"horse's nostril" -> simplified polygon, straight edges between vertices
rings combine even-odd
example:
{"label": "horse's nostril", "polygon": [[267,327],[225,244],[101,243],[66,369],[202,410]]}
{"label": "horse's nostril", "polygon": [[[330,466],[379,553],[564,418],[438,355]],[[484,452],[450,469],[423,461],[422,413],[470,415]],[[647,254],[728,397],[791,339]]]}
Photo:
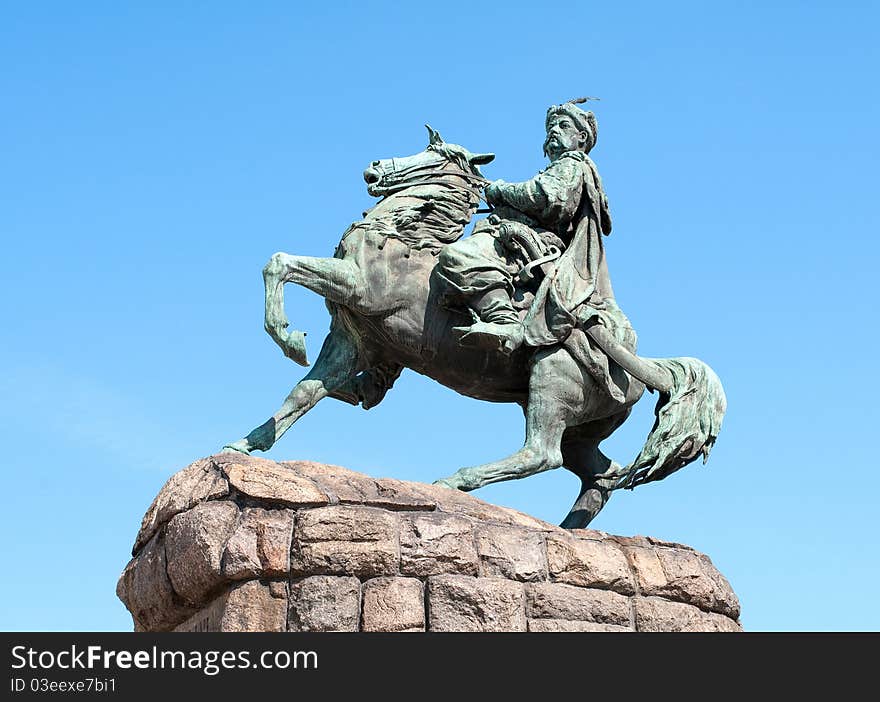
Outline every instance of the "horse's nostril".
{"label": "horse's nostril", "polygon": [[380,179],[380,175],[370,167],[364,171],[363,175],[364,179],[367,184],[373,184],[378,183]]}

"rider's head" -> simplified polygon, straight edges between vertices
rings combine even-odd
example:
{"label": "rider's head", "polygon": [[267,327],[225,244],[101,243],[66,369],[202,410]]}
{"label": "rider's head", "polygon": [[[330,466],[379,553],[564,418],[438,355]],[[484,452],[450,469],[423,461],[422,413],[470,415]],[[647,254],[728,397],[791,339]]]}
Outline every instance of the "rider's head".
{"label": "rider's head", "polygon": [[595,144],[598,136],[598,126],[595,116],[592,111],[584,111],[577,107],[574,102],[567,102],[559,105],[553,105],[548,109],[545,122],[547,135],[544,144],[544,152],[552,161],[567,151],[577,150],[588,154]]}

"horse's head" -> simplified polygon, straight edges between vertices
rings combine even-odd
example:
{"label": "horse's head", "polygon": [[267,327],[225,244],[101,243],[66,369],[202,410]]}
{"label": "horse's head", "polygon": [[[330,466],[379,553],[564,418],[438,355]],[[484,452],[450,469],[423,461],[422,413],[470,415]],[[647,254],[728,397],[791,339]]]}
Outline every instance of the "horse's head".
{"label": "horse's head", "polygon": [[465,180],[467,185],[476,189],[483,180],[478,166],[490,163],[495,157],[493,153],[475,154],[461,146],[444,142],[437,131],[426,125],[429,132],[429,144],[425,150],[412,156],[373,161],[363,174],[369,195],[380,197],[397,192],[411,186],[435,181],[440,178],[455,175]]}

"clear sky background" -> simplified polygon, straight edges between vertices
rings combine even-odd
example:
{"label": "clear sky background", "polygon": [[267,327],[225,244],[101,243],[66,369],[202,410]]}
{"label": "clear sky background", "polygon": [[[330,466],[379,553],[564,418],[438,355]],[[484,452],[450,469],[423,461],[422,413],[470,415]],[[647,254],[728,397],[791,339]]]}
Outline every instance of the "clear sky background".
{"label": "clear sky background", "polygon": [[[0,409],[3,487],[0,629],[130,630],[131,620],[113,592],[144,511],[170,474],[248,432],[272,414],[304,370],[285,359],[262,329],[262,267],[274,251],[330,256],[344,230],[371,203],[360,174],[370,160],[416,153],[426,146],[425,121],[453,142],[498,156],[483,174],[511,181],[528,179],[542,167],[543,116],[548,105],[592,94],[601,132],[593,156],[605,181],[616,226],[606,245],[616,295],[639,333],[642,356],[700,356],[718,372],[728,393],[729,413],[708,466],[692,465],[663,482],[616,495],[592,526],[620,535],[644,534],[689,544],[710,555],[741,597],[744,627],[751,630],[880,630],[877,461],[878,273],[878,4],[869,2],[605,3],[433,3],[7,2],[0,9],[0,315]],[[503,457],[522,445],[523,423],[519,407],[471,401],[407,370],[382,405],[368,412],[327,399],[283,437],[269,457],[325,461],[374,475],[429,482],[462,467]],[[578,492],[576,477],[562,470],[483,489],[476,496],[558,523]],[[289,285],[286,306],[294,326],[307,331],[310,356],[315,358],[329,321],[322,299]],[[626,425],[603,445],[621,463],[636,455],[652,423],[653,396],[645,395]]]}

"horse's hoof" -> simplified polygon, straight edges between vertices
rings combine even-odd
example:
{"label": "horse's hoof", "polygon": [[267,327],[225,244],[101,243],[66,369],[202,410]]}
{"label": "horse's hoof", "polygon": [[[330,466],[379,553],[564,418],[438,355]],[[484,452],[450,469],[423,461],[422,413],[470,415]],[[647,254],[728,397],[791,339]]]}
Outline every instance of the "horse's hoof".
{"label": "horse's hoof", "polygon": [[238,453],[246,455],[250,455],[250,451],[249,451],[242,446],[237,445],[244,442],[234,442],[236,443],[224,445],[220,452],[223,453]]}
{"label": "horse's hoof", "polygon": [[431,484],[438,486],[444,487],[449,489],[456,490],[459,488],[447,480],[443,479],[439,480],[435,481]]}
{"label": "horse's hoof", "polygon": [[288,334],[284,342],[283,347],[284,354],[291,360],[302,366],[309,366],[305,344],[305,334],[301,331],[294,331]]}

